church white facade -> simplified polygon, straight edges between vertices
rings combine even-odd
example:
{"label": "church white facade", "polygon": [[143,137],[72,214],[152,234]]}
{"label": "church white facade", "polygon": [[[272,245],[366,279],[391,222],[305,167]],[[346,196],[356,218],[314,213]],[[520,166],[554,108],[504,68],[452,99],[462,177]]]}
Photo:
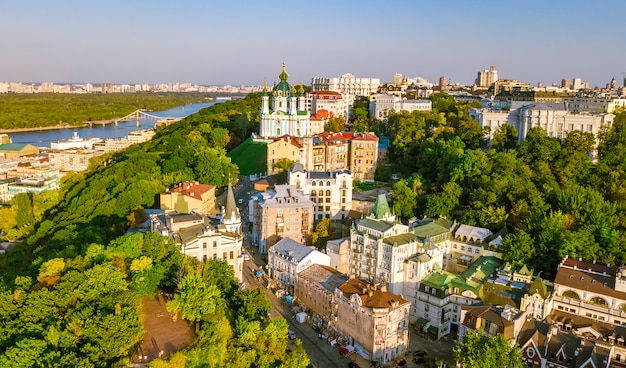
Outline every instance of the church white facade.
{"label": "church white facade", "polygon": [[285,64],[283,62],[282,71],[279,75],[280,83],[274,86],[271,92],[271,107],[270,104],[270,95],[266,86],[264,86],[262,100],[262,106],[260,114],[260,129],[259,136],[268,138],[289,135],[297,137],[303,137],[312,135],[311,129],[310,114],[306,107],[306,99],[304,90],[302,86],[297,90],[295,86],[288,83],[288,75],[285,68]]}

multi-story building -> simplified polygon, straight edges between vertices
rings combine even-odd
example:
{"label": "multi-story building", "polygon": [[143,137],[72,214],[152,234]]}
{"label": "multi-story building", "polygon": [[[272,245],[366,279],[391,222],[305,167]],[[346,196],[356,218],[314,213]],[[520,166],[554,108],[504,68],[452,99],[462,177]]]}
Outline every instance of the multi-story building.
{"label": "multi-story building", "polygon": [[303,87],[296,89],[295,85],[290,85],[288,81],[288,75],[286,71],[285,64],[283,63],[282,71],[279,75],[280,83],[274,86],[272,90],[272,101],[265,85],[263,91],[260,115],[260,128],[259,135],[262,137],[279,137],[286,134],[298,137],[308,136],[312,134],[310,122],[310,113],[306,109],[306,100]]}
{"label": "multi-story building", "polygon": [[352,176],[350,172],[346,170],[318,172],[316,171],[306,171],[300,163],[296,163],[293,169],[288,172],[288,184],[294,186],[314,202],[314,220],[320,220],[323,218],[329,218],[333,220],[342,220],[346,218],[351,208],[352,200]]}
{"label": "multi-story building", "polygon": [[78,172],[86,170],[89,167],[90,159],[103,154],[103,151],[87,150],[66,150],[57,152],[51,151],[48,154],[50,163],[53,168],[62,172]]}
{"label": "multi-story building", "polygon": [[477,73],[477,77],[475,81],[475,85],[479,88],[487,88],[493,84],[494,82],[498,80],[498,75],[497,70],[495,66],[490,66],[490,68]]}
{"label": "multi-story building", "polygon": [[350,161],[350,170],[352,173],[354,178],[366,182],[374,181],[374,177],[377,163],[378,145],[378,138],[375,134],[365,132],[363,133],[354,133],[354,134],[351,140]]}
{"label": "multi-story building", "polygon": [[281,170],[277,165],[281,159],[289,160],[293,162],[300,162],[304,153],[302,145],[292,136],[288,135],[284,135],[284,136],[273,138],[271,142],[267,143],[267,174],[272,175],[277,173]]}
{"label": "multi-story building", "polygon": [[268,270],[269,276],[277,282],[279,287],[285,289],[288,293],[293,294],[294,286],[298,273],[306,269],[310,266],[314,264],[325,266],[329,266],[330,262],[329,256],[314,249],[314,248],[293,240],[286,236],[268,249]]}
{"label": "multi-story building", "polygon": [[8,185],[8,193],[6,197],[10,200],[18,194],[21,193],[28,193],[39,194],[49,190],[60,189],[60,178],[58,170],[49,170],[43,176],[23,177]]}
{"label": "multi-story building", "polygon": [[162,214],[151,215],[151,231],[159,233],[164,236],[168,236],[175,240],[180,247],[180,252],[188,256],[194,257],[200,261],[206,261],[210,259],[222,260],[232,267],[235,276],[239,281],[243,281],[242,275],[243,263],[242,247],[243,243],[243,235],[241,229],[241,219],[238,208],[236,207],[232,188],[228,189],[226,206],[222,210],[222,215],[219,220],[210,218],[205,214],[195,212],[181,214],[174,212],[166,212]]}
{"label": "multi-story building", "polygon": [[461,308],[461,323],[459,327],[458,342],[461,343],[465,335],[470,331],[482,331],[483,335],[493,337],[501,333],[506,340],[516,340],[526,319],[526,313],[508,305],[501,307],[485,304],[481,305],[468,305]]}
{"label": "multi-story building", "polygon": [[626,323],[626,268],[574,259],[567,257],[559,264],[554,284],[553,311],[563,311],[588,318],[596,321],[619,325]]}
{"label": "multi-story building", "polygon": [[349,260],[350,238],[348,237],[338,239],[328,240],[326,246],[326,253],[330,258],[330,267],[342,273],[348,273],[349,264]]}
{"label": "multi-story building", "polygon": [[197,212],[203,214],[212,214],[215,210],[215,187],[211,185],[203,184],[196,182],[183,182],[185,183],[176,184],[173,188],[169,189],[165,192],[160,194],[160,208],[164,210],[175,210],[180,213],[186,213]]}
{"label": "multi-story building", "polygon": [[348,343],[354,346],[356,352],[368,361],[374,361],[385,364],[402,355],[407,351],[409,342],[409,313],[410,303],[401,296],[387,291],[384,285],[356,278],[351,278],[335,290],[335,298],[337,305],[336,330],[347,337]]}
{"label": "multi-story building", "polygon": [[73,132],[73,136],[66,140],[54,141],[50,143],[51,149],[56,150],[79,149],[92,149],[94,144],[103,140],[99,138],[82,139],[78,136],[78,132]]}
{"label": "multi-story building", "polygon": [[153,138],[156,133],[156,129],[143,129],[139,130],[136,130],[132,131],[127,135],[127,139],[130,144],[142,143],[143,142],[149,141]]}
{"label": "multi-story building", "polygon": [[492,140],[494,134],[502,125],[507,124],[513,125],[518,130],[518,142],[523,141],[531,127],[542,127],[550,137],[565,138],[569,132],[577,130],[597,135],[603,128],[613,126],[614,114],[569,114],[564,103],[533,103],[519,106],[512,105],[510,111],[499,111],[488,109],[469,109],[469,117],[476,120],[482,128],[486,128],[486,137]]}
{"label": "multi-story building", "polygon": [[328,111],[329,118],[343,116],[347,122],[348,116],[348,111],[349,107],[345,102],[340,92],[332,91],[321,91],[313,91],[308,96],[311,102],[310,111],[311,115],[316,115],[322,111]]}
{"label": "multi-story building", "polygon": [[395,222],[395,215],[392,216],[388,203],[384,194],[380,194],[377,198],[372,215],[355,221],[351,231],[350,250],[349,254],[350,258],[349,274],[359,277],[387,284],[392,293],[403,294],[405,273],[404,262],[417,252],[417,237],[411,233],[408,226]]}
{"label": "multi-story building", "polygon": [[372,94],[376,93],[381,83],[379,78],[356,78],[352,73],[347,73],[338,78],[332,78],[316,77],[312,78],[311,86],[313,92],[320,91],[332,91],[347,95],[358,96],[369,96]]}
{"label": "multi-story building", "polygon": [[319,317],[326,323],[335,323],[335,317],[337,317],[337,304],[335,300],[335,290],[343,284],[349,279],[347,275],[328,266],[317,264],[313,264],[297,274],[294,291],[294,295],[297,301],[305,306]]}
{"label": "multi-story building", "polygon": [[250,202],[250,215],[253,219],[253,237],[252,242],[258,245],[259,253],[266,253],[267,249],[283,238],[287,237],[304,243],[308,241],[313,229],[313,208],[315,204],[292,185],[276,185],[275,190],[257,194]]}
{"label": "multi-story building", "polygon": [[370,97],[369,111],[370,115],[380,120],[387,119],[392,112],[396,112],[405,111],[409,112],[418,111],[432,111],[432,102],[428,99],[408,99],[398,96],[390,94],[377,94]]}

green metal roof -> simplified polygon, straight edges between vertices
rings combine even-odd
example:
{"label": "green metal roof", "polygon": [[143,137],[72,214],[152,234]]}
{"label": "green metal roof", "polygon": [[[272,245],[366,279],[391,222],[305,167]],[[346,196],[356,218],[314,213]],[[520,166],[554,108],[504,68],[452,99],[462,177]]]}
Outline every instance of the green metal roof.
{"label": "green metal roof", "polygon": [[467,284],[464,279],[459,276],[449,272],[445,271],[437,271],[439,272],[434,272],[426,278],[422,280],[422,284],[438,290],[444,290],[451,287],[456,287],[463,290],[467,290],[478,291],[478,287]]}
{"label": "green metal roof", "polygon": [[383,232],[389,229],[394,225],[392,224],[381,220],[377,220],[369,218],[365,218],[365,219],[358,220],[358,225],[371,229],[378,231]]}
{"label": "green metal roof", "polygon": [[386,196],[385,194],[379,194],[374,205],[373,212],[374,216],[378,219],[382,218],[386,215],[384,214],[389,214],[391,213],[389,205],[387,201]]}
{"label": "green metal roof", "polygon": [[461,276],[467,280],[474,278],[482,282],[488,278],[502,263],[502,261],[495,257],[491,256],[481,256],[474,262],[464,271],[462,272]]}
{"label": "green metal roof", "polygon": [[417,238],[414,234],[408,233],[404,233],[406,234],[401,234],[394,236],[386,238],[383,241],[388,244],[395,246],[399,245],[408,244],[417,240]]}
{"label": "green metal roof", "polygon": [[449,229],[442,226],[434,222],[431,222],[426,224],[418,226],[413,228],[413,233],[421,239],[426,239],[434,237],[440,235],[449,234]]}
{"label": "green metal roof", "polygon": [[26,146],[30,144],[24,143],[12,143],[8,144],[4,144],[0,145],[0,150],[11,151],[19,151],[26,147]]}

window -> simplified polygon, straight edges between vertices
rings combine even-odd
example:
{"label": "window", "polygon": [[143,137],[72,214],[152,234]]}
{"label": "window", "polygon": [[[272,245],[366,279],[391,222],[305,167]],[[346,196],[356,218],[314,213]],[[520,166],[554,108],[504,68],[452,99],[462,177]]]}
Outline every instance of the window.
{"label": "window", "polygon": [[224,261],[227,260],[227,252],[223,252],[223,259]]}
{"label": "window", "polygon": [[213,248],[217,248],[217,241],[213,241]]}
{"label": "window", "polygon": [[217,253],[213,253],[213,259],[217,259]]}
{"label": "window", "polygon": [[207,246],[206,242],[203,242],[203,249],[206,249],[207,247]]}

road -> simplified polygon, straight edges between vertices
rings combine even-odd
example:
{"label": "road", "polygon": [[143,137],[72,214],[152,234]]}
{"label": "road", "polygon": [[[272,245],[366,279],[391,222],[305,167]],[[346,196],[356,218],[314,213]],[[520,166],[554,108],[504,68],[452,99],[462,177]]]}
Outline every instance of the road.
{"label": "road", "polygon": [[[304,323],[300,324],[295,319],[295,314],[291,308],[291,305],[284,300],[277,297],[265,286],[263,281],[255,276],[253,270],[260,269],[263,264],[259,255],[251,252],[251,248],[247,247],[246,251],[250,254],[250,260],[244,262],[244,268],[243,277],[244,281],[248,287],[256,287],[264,289],[273,306],[271,313],[272,318],[283,317],[288,322],[290,329],[296,333],[297,338],[302,341],[302,345],[310,359],[313,366],[320,368],[346,368],[351,359],[340,354],[337,346],[334,347],[320,339],[318,335],[308,324]],[[295,346],[292,341],[288,343],[291,348]]]}

